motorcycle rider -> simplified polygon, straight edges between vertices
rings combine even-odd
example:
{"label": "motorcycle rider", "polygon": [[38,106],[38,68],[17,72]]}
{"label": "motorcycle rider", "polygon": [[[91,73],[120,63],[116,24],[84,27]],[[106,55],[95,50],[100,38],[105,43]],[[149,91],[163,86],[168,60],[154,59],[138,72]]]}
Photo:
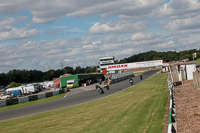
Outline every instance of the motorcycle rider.
{"label": "motorcycle rider", "polygon": [[96,90],[101,94],[103,94],[104,93],[103,88],[102,88],[98,85],[96,85]]}
{"label": "motorcycle rider", "polygon": [[143,80],[143,76],[141,75],[140,74],[140,79]]}
{"label": "motorcycle rider", "polygon": [[105,83],[104,88],[107,88],[105,89],[109,90],[109,86],[108,83]]}
{"label": "motorcycle rider", "polygon": [[133,85],[133,79],[134,78],[130,77],[129,82],[130,83]]}

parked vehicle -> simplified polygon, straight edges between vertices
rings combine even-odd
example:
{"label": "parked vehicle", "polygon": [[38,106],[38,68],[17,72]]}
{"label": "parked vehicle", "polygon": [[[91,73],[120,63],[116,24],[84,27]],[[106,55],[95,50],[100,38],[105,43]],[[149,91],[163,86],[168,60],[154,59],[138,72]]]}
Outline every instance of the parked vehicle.
{"label": "parked vehicle", "polygon": [[21,90],[8,90],[10,91],[6,91],[0,96],[0,100],[3,100],[15,97],[18,97],[22,95],[22,94]]}
{"label": "parked vehicle", "polygon": [[36,84],[28,84],[28,85],[11,88],[9,88],[6,90],[5,91],[0,97],[0,99],[6,99],[20,96],[29,94],[36,93],[43,90],[44,88],[43,89],[42,85]]}
{"label": "parked vehicle", "polygon": [[22,87],[23,94],[27,95],[25,94],[30,94],[39,92],[39,91],[38,87],[37,87],[33,85],[29,86],[22,86]]}
{"label": "parked vehicle", "polygon": [[73,88],[75,85],[75,80],[67,80],[67,88]]}
{"label": "parked vehicle", "polygon": [[43,88],[48,89],[55,87],[54,86],[54,85],[53,81],[46,81],[41,84],[43,84]]}
{"label": "parked vehicle", "polygon": [[1,88],[0,91],[1,92],[5,91],[5,88]]}

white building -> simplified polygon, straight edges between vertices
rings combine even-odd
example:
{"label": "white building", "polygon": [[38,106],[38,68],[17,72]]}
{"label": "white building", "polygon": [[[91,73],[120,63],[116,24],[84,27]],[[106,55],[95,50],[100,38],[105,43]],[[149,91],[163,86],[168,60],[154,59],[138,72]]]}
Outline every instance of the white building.
{"label": "white building", "polygon": [[193,80],[193,72],[197,71],[196,70],[196,64],[194,63],[176,63],[178,64],[174,64],[178,75],[179,81],[182,81],[183,79],[188,80]]}
{"label": "white building", "polygon": [[108,65],[113,65],[114,63],[115,57],[113,56],[111,57],[103,57],[99,59],[99,63],[98,72],[102,72],[105,68],[107,68]]}

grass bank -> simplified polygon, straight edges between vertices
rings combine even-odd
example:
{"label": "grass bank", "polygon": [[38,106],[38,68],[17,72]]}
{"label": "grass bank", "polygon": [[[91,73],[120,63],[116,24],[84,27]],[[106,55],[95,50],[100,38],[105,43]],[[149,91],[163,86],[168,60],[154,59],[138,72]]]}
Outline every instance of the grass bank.
{"label": "grass bank", "polygon": [[42,99],[34,101],[24,103],[20,104],[10,105],[11,106],[0,107],[0,111],[11,110],[9,109],[14,109],[18,108],[32,105],[46,102],[58,99],[63,97],[67,94],[66,93],[62,93],[64,94],[61,94],[54,96]]}
{"label": "grass bank", "polygon": [[200,63],[200,59],[196,59],[198,60],[195,60],[195,63],[199,65]]}
{"label": "grass bank", "polygon": [[2,132],[7,133],[17,133],[30,132],[28,133],[37,132],[45,132],[52,133],[56,132],[67,133],[125,133],[144,133],[142,132],[151,133],[158,133],[162,132],[164,117],[165,107],[167,99],[167,92],[165,88],[167,80],[167,74],[156,74],[156,75],[126,90],[111,96],[91,102],[79,105],[57,110],[39,114],[32,115],[15,119],[0,122],[0,128]]}

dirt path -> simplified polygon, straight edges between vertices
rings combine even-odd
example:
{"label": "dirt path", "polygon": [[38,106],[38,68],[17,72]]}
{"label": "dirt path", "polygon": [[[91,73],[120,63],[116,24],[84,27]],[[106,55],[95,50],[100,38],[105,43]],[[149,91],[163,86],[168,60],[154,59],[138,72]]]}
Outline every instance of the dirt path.
{"label": "dirt path", "polygon": [[200,133],[200,88],[193,86],[193,81],[189,80],[191,81],[184,81],[184,85],[178,86],[175,89],[175,94],[176,112],[177,128],[177,132],[180,133]]}

